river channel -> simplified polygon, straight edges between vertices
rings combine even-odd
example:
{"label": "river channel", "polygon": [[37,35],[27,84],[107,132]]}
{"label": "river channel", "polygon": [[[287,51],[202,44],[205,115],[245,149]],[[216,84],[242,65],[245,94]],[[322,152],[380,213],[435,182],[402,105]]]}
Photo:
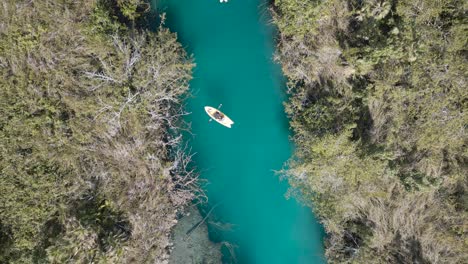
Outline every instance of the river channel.
{"label": "river channel", "polygon": [[[294,147],[289,139],[290,133],[283,103],[287,99],[285,93],[285,81],[279,65],[273,61],[276,33],[269,14],[267,1],[253,0],[231,0],[227,3],[221,3],[217,0],[164,0],[157,3],[158,10],[166,13],[166,26],[178,34],[178,38],[189,54],[193,54],[196,65],[190,87],[193,96],[187,100],[187,111],[191,113],[186,119],[191,125],[193,135],[188,136],[187,141],[195,154],[193,158],[201,177],[209,183],[204,187],[209,201],[202,212],[206,213],[210,207],[217,205],[211,214],[208,224],[210,239],[215,242],[227,241],[234,246],[237,263],[273,264],[304,263],[325,263],[323,249],[323,230],[308,207],[303,206],[294,199],[284,198],[288,188],[287,180],[281,181],[275,171],[280,170],[291,155]],[[221,110],[235,122],[231,129],[222,126],[214,121],[210,122],[204,110],[205,105],[217,107],[221,104]],[[224,263],[232,262],[225,251]]]}

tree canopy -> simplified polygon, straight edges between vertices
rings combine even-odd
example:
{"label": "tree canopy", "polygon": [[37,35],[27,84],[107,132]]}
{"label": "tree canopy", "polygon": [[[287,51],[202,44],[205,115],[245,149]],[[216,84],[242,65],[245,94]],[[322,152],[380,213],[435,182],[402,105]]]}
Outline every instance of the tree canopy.
{"label": "tree canopy", "polygon": [[169,235],[179,209],[193,198],[196,187],[196,177],[187,167],[189,160],[180,144],[180,129],[186,128],[179,117],[185,114],[180,103],[187,91],[193,64],[171,32],[161,26],[154,32],[143,27],[147,5],[138,0],[102,0],[72,1],[64,0],[26,1],[6,0],[0,6],[0,194],[0,263],[61,263],[65,262],[82,263],[141,263],[162,261],[168,258]]}
{"label": "tree canopy", "polygon": [[366,1],[342,0],[319,1],[276,0],[272,8],[275,22],[279,29],[277,57],[289,81],[288,86],[291,97],[285,108],[290,117],[297,149],[285,173],[293,187],[292,192],[299,192],[303,201],[314,206],[327,232],[326,254],[330,263],[462,263],[468,260],[467,250],[467,138],[466,134],[468,93],[466,82],[467,62],[467,2],[458,0],[382,1],[370,0]]}

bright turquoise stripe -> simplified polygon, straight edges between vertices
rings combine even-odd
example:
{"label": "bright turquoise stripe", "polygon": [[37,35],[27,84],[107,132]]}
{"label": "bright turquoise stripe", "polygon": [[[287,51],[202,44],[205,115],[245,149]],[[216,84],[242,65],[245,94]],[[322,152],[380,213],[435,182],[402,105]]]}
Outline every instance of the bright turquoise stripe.
{"label": "bright turquoise stripe", "polygon": [[[286,200],[284,196],[288,187],[285,181],[281,182],[272,170],[279,170],[291,155],[293,147],[288,139],[290,133],[282,104],[285,99],[285,83],[279,66],[273,62],[275,32],[265,3],[251,0],[231,0],[227,3],[221,3],[217,0],[165,0],[158,4],[168,13],[166,25],[176,32],[187,51],[194,54],[196,65],[190,91],[196,96],[187,100],[188,111],[193,113],[186,118],[192,125],[193,138],[188,139],[193,151],[197,153],[194,158],[203,178],[210,182],[206,189],[211,205],[222,202],[212,213],[218,221],[234,224],[234,230],[224,232],[210,226],[210,238],[215,241],[225,240],[237,245],[237,255],[238,263],[272,264],[277,263],[324,263],[323,248],[323,230],[314,217],[309,208],[302,206],[293,199]],[[209,122],[203,108],[206,104],[216,108],[220,103],[224,104],[221,110],[235,121],[232,130],[213,122]]]}

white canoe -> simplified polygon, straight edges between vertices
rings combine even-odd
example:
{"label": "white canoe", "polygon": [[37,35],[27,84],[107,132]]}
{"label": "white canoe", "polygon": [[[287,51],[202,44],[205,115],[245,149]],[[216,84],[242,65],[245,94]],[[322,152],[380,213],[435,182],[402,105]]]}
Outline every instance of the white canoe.
{"label": "white canoe", "polygon": [[226,115],[219,110],[213,107],[207,106],[205,106],[205,110],[208,115],[213,119],[219,123],[229,128],[231,128],[231,125],[235,123]]}

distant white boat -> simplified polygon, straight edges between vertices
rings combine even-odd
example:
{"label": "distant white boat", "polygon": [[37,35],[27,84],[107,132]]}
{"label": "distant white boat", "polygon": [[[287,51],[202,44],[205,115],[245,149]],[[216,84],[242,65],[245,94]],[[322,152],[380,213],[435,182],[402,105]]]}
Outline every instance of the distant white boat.
{"label": "distant white boat", "polygon": [[208,115],[213,119],[219,123],[229,128],[231,128],[231,125],[235,123],[226,115],[219,110],[213,107],[207,106],[205,106],[205,110]]}

